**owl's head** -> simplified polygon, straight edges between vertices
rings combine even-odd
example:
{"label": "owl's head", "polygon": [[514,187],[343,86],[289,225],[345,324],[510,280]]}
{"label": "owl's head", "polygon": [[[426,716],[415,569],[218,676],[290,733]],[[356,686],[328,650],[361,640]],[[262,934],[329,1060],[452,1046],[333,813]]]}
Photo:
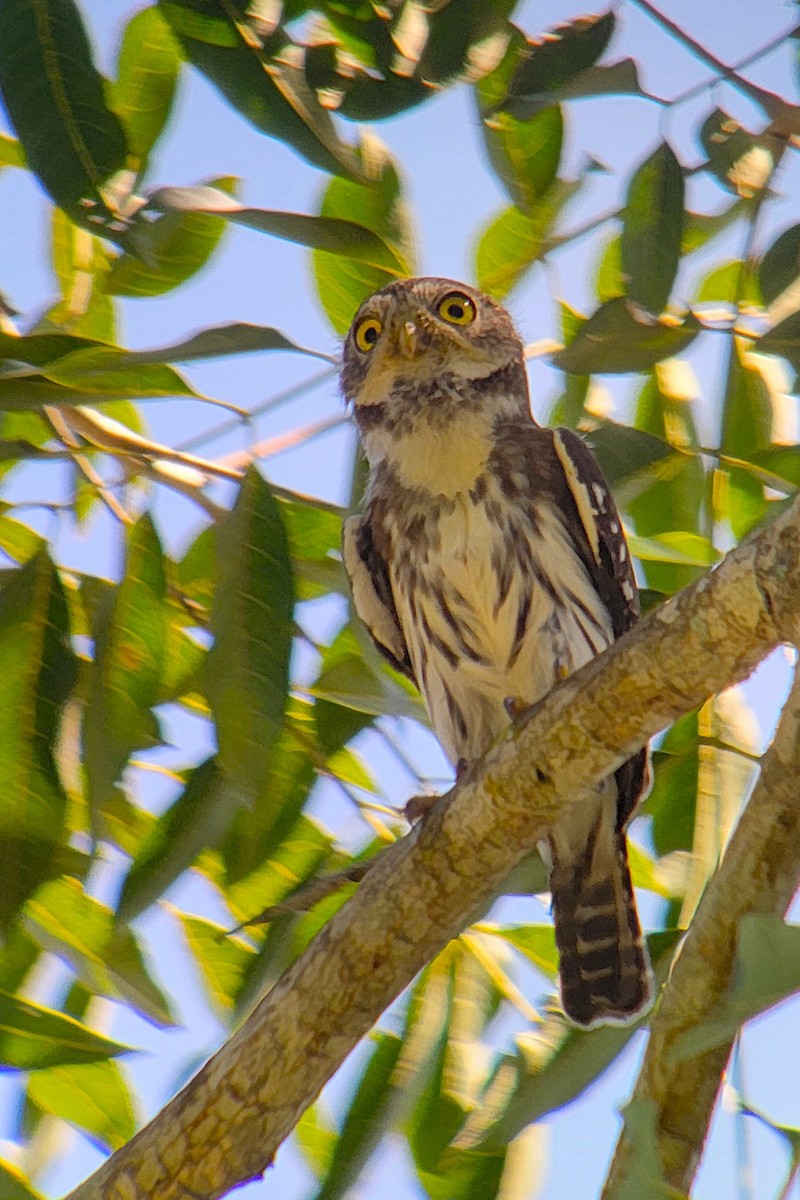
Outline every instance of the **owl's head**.
{"label": "owl's head", "polygon": [[346,399],[358,408],[381,403],[400,383],[405,387],[428,383],[448,374],[456,381],[486,379],[507,368],[523,364],[523,346],[507,312],[488,297],[460,282],[434,277],[396,281],[363,302],[347,336],[343,350],[342,387]]}

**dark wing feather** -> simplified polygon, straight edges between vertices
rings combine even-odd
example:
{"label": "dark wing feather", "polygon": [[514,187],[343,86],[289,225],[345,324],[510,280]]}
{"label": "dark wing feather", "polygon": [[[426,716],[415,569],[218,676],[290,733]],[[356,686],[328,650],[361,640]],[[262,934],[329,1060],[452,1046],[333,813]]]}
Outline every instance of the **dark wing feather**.
{"label": "dark wing feather", "polygon": [[[575,543],[593,582],[611,617],[614,636],[618,638],[635,624],[639,617],[639,602],[632,562],[613,495],[594,456],[580,437],[568,429],[553,430],[553,447],[556,452],[574,511],[571,515],[571,527],[576,530]],[[643,749],[619,768],[615,774],[617,785],[617,825],[622,830],[632,815],[649,783],[649,763],[647,750]]]}
{"label": "dark wing feather", "polygon": [[344,565],[350,580],[355,610],[371,636],[377,648],[393,667],[417,684],[404,636],[397,616],[387,565],[377,550],[368,514],[350,517],[344,522],[342,548]]}

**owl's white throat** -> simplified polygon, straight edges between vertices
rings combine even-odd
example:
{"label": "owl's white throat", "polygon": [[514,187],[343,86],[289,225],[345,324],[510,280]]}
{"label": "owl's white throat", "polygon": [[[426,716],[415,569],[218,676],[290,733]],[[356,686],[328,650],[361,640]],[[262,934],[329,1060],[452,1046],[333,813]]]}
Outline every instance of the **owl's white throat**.
{"label": "owl's white throat", "polygon": [[421,421],[403,432],[379,427],[366,433],[363,439],[367,456],[374,469],[384,464],[389,467],[403,486],[450,498],[470,491],[484,470],[492,448],[492,422],[488,413],[463,412],[443,426]]}

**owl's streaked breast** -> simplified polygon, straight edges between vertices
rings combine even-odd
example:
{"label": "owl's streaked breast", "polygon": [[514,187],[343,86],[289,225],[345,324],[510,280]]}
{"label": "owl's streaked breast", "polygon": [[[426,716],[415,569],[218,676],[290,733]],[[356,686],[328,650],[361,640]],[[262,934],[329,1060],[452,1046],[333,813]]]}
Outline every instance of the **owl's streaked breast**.
{"label": "owl's streaked breast", "polygon": [[509,722],[504,703],[509,696],[531,704],[548,692],[556,682],[589,660],[613,641],[610,621],[570,540],[561,515],[546,501],[537,509],[535,523],[505,498],[495,480],[484,475],[472,490],[450,499],[433,497],[414,521],[391,524],[391,578],[398,614],[419,685],[426,698],[434,729],[451,761],[478,759]]}

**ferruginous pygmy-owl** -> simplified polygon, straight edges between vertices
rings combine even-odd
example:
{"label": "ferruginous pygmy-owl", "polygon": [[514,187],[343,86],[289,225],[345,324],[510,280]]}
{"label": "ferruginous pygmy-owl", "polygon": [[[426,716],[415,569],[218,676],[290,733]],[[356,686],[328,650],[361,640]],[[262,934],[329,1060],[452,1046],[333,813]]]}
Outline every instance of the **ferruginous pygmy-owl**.
{"label": "ferruginous pygmy-owl", "polygon": [[[537,702],[558,682],[603,650],[638,619],[638,594],[619,516],[602,472],[584,442],[573,431],[540,428],[531,417],[522,343],[505,309],[463,284],[438,277],[395,282],[367,300],[358,311],[343,348],[342,389],[353,410],[371,469],[365,512],[346,521],[342,551],[357,611],[382,653],[421,689],[437,737],[457,771],[479,759],[509,723],[509,706]],[[637,917],[627,858],[625,829],[646,785],[647,759],[643,750],[603,783],[594,802],[577,803],[552,829],[547,844],[563,1008],[580,1025],[630,1020],[651,1002],[653,983]]]}

